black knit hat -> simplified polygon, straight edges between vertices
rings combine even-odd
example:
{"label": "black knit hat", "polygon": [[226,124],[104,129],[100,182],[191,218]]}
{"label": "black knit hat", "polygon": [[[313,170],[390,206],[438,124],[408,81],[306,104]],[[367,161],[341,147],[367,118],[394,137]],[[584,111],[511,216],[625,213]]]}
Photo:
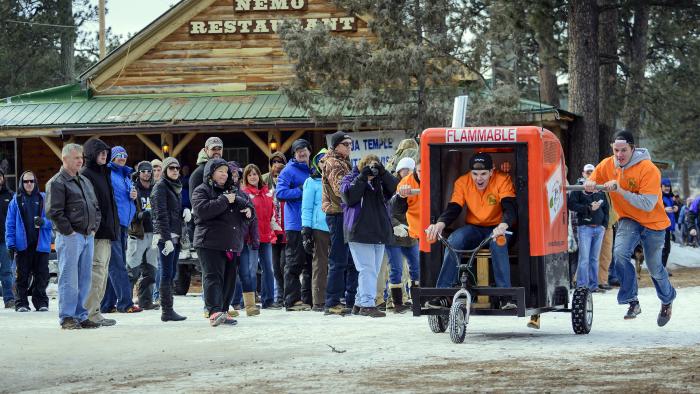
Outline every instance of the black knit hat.
{"label": "black knit hat", "polygon": [[345,131],[337,131],[331,135],[330,141],[331,143],[330,149],[335,149],[339,144],[345,140],[352,139]]}
{"label": "black knit hat", "polygon": [[622,131],[619,131],[614,134],[612,143],[614,143],[618,141],[623,141],[631,145],[634,145],[634,138],[631,132],[624,130],[620,130]]}
{"label": "black knit hat", "polygon": [[476,153],[470,158],[469,162],[469,166],[470,170],[489,170],[493,169],[493,164],[492,157],[487,153]]}

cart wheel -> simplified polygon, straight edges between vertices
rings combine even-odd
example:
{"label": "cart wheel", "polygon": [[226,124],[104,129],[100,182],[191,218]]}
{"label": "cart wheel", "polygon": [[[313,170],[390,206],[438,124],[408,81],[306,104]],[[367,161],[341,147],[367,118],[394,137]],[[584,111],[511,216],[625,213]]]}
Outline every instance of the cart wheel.
{"label": "cart wheel", "polygon": [[447,329],[448,323],[448,319],[449,319],[448,315],[429,315],[428,320],[430,328],[433,333],[444,333]]}
{"label": "cart wheel", "polygon": [[467,319],[467,315],[469,306],[464,298],[460,298],[455,301],[451,307],[449,319],[450,337],[453,343],[461,343],[464,341],[466,334],[466,330],[468,322]]}
{"label": "cart wheel", "polygon": [[574,291],[572,303],[572,325],[573,329],[576,334],[588,334],[592,328],[593,316],[593,308],[592,293],[586,288],[578,288]]}

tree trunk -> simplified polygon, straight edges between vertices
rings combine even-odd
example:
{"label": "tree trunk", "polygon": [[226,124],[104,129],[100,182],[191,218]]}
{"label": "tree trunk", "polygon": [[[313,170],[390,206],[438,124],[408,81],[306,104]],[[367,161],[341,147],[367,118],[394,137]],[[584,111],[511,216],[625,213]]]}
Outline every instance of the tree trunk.
{"label": "tree trunk", "polygon": [[[61,28],[60,40],[61,72],[62,79],[64,83],[69,84],[75,82],[74,50],[76,38],[76,29]],[[58,18],[61,25],[71,26],[75,24],[73,13],[72,0],[59,0]]]}
{"label": "tree trunk", "polygon": [[568,19],[569,27],[569,99],[570,111],[581,116],[576,132],[571,135],[571,162],[569,166],[569,174],[578,174],[582,169],[584,164],[597,162],[599,155],[598,105],[598,83],[599,67],[598,44],[598,7],[594,1],[584,0],[571,0],[569,7],[569,15]]}
{"label": "tree trunk", "polygon": [[[599,80],[599,160],[611,154],[610,144],[615,130],[615,116],[617,112],[614,104],[616,96],[617,68],[618,51],[617,40],[617,22],[618,14],[617,7],[611,7],[600,13],[599,36],[600,71]],[[599,6],[614,5],[617,0],[599,0]]]}
{"label": "tree trunk", "polygon": [[633,6],[634,14],[634,23],[632,29],[632,34],[629,38],[629,73],[625,89],[625,94],[624,107],[622,113],[623,124],[626,129],[634,134],[639,138],[640,125],[641,121],[642,95],[644,80],[644,73],[646,66],[646,59],[648,43],[647,35],[648,31],[649,13],[649,7],[642,2],[638,2]]}
{"label": "tree trunk", "polygon": [[558,44],[555,40],[554,33],[554,5],[552,0],[543,0],[545,1],[536,2],[531,5],[532,9],[528,15],[528,23],[533,30],[535,39],[538,45],[539,68],[538,72],[540,84],[540,94],[542,102],[556,107],[560,107],[559,98],[559,93],[556,74],[557,66],[557,59]]}
{"label": "tree trunk", "polygon": [[[681,195],[683,198],[687,198],[691,196],[690,190],[689,171],[689,163],[687,160],[683,160],[680,164],[680,177],[681,191],[682,191]],[[685,203],[685,200],[682,201]]]}

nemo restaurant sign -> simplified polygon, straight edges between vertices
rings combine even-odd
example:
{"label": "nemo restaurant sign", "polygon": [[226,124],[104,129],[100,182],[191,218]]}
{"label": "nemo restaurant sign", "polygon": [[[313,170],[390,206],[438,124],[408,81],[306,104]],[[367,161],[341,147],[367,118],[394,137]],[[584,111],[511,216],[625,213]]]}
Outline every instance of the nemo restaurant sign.
{"label": "nemo restaurant sign", "polygon": [[274,19],[246,17],[246,13],[283,11],[285,12],[306,11],[308,0],[234,0],[234,12],[241,15],[241,19],[233,20],[190,21],[189,31],[191,35],[212,34],[253,34],[276,33],[279,27],[284,21],[293,20],[299,21],[305,29],[311,30],[321,23],[331,31],[338,32],[357,31],[357,25],[355,16],[319,18]]}

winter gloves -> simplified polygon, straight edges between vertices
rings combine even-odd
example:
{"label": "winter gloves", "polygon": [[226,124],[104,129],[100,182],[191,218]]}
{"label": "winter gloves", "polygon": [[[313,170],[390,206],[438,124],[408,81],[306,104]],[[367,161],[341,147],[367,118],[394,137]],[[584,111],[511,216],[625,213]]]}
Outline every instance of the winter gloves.
{"label": "winter gloves", "polygon": [[189,223],[191,221],[192,217],[191,211],[189,208],[185,208],[183,211],[183,218],[185,222],[185,223]]}
{"label": "winter gloves", "polygon": [[396,237],[400,237],[401,238],[406,237],[409,235],[407,226],[403,224],[399,224],[399,225],[393,227],[393,232]]}
{"label": "winter gloves", "polygon": [[302,244],[304,249],[306,253],[311,254],[315,253],[314,252],[314,245],[313,232],[311,228],[307,227],[303,227],[302,230]]}
{"label": "winter gloves", "polygon": [[173,242],[170,240],[166,241],[165,241],[162,253],[165,256],[167,256],[174,251],[175,248]]}

